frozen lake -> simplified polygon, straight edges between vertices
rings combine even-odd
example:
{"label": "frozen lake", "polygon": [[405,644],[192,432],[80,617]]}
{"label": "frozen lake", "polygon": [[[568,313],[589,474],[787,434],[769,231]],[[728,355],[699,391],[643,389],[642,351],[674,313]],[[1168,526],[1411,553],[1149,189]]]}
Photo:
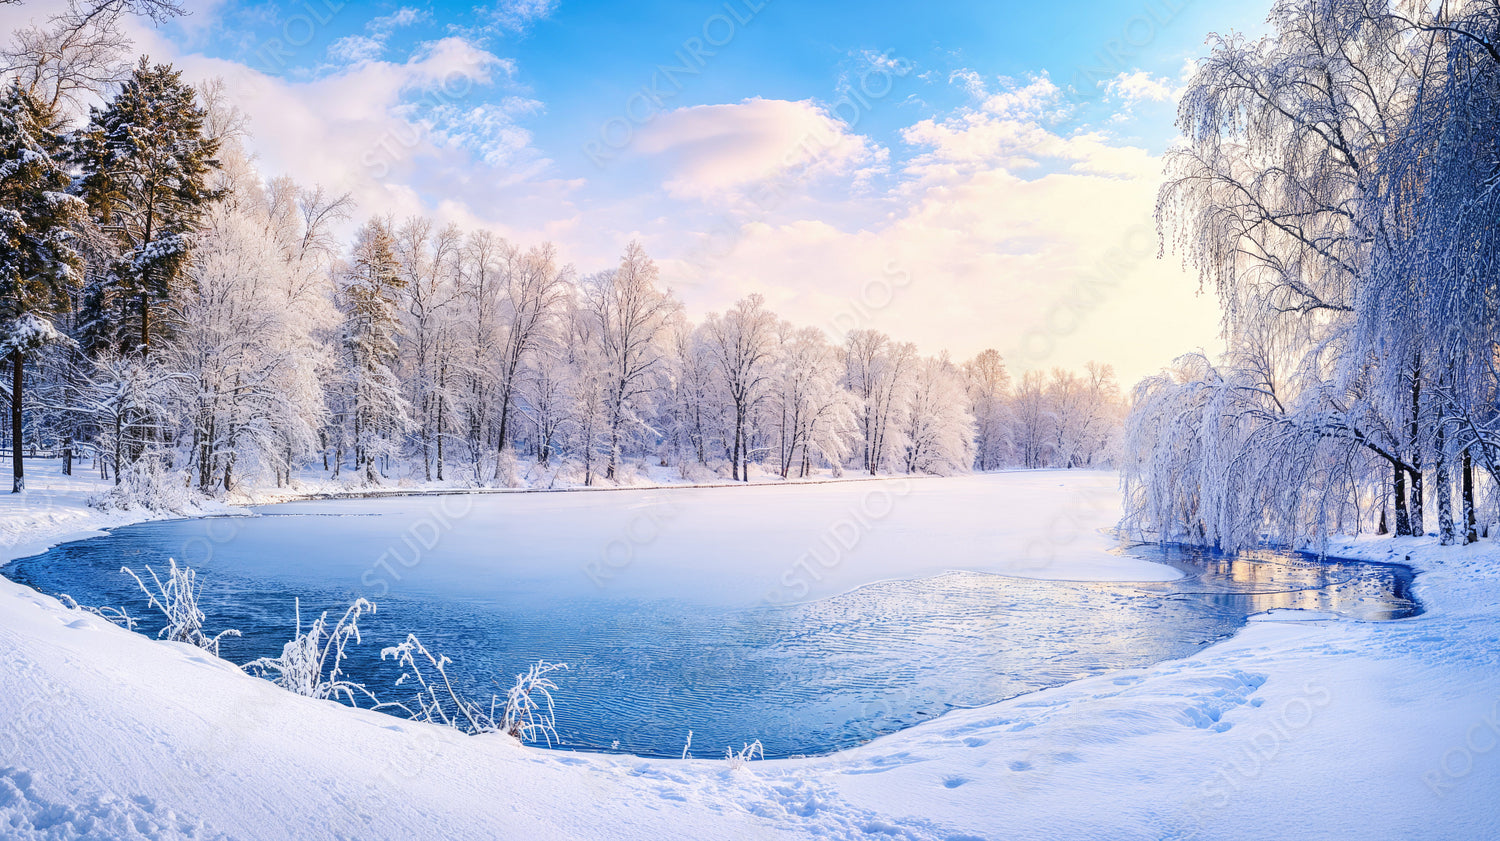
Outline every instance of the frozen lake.
{"label": "frozen lake", "polygon": [[[1406,568],[1263,552],[1228,558],[1146,547],[1115,554],[1096,524],[1110,521],[1114,490],[1112,475],[1042,473],[802,486],[416,497],[298,503],[261,508],[258,516],[145,523],[9,564],[4,574],[50,594],[68,593],[83,604],[121,606],[149,620],[143,597],[119,567],[165,567],[170,556],[199,570],[208,631],[239,627],[246,636],[224,641],[223,655],[236,663],[278,653],[293,631],[293,599],[300,597],[304,618],[324,609],[337,613],[361,595],[379,604],[347,669],[384,700],[405,700],[395,664],[378,660],[378,652],[414,631],[433,652],[447,654],[466,690],[485,698],[538,658],[571,664],[558,680],[558,731],[566,748],[678,757],[691,728],[695,756],[722,755],[725,746],[761,739],[769,756],[821,753],[857,744],[961,707],[981,705],[1090,675],[1182,657],[1235,632],[1250,614],[1274,608],[1304,608],[1378,620],[1410,614]],[[1052,523],[1041,542],[1014,539],[1021,524]]]}

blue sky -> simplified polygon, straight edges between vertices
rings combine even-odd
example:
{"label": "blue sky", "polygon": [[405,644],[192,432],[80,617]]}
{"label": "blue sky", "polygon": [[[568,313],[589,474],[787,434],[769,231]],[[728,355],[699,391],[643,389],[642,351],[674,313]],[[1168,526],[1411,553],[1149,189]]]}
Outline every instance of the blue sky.
{"label": "blue sky", "polygon": [[[250,121],[258,168],[352,193],[362,214],[428,215],[468,227],[488,227],[524,245],[548,238],[583,272],[605,269],[630,239],[641,239],[695,318],[758,291],[786,318],[839,333],[852,327],[874,327],[960,359],[994,346],[1019,370],[1112,361],[1127,382],[1216,339],[1215,309],[1176,260],[1157,261],[1151,215],[1179,90],[1209,31],[1259,31],[1267,6],[1217,0],[1063,0],[1047,3],[737,0],[606,3],[589,0],[504,0],[494,3],[189,0],[190,16],[163,29],[138,26],[137,47],[177,64],[192,78],[220,77]],[[42,6],[0,7],[0,25],[43,12]]]}
{"label": "blue sky", "polygon": [[[638,2],[531,0],[510,4],[359,2],[333,0],[229,2],[198,14],[211,18],[210,27],[178,41],[197,46],[204,55],[236,61],[297,80],[335,72],[348,61],[340,48],[362,39],[380,43],[368,56],[399,61],[439,38],[459,33],[516,62],[515,85],[546,106],[522,121],[564,172],[591,163],[581,149],[607,119],[622,115],[627,97],[649,84],[658,65],[680,66],[685,53],[700,72],[686,76],[665,103],[673,107],[735,102],[750,98],[833,101],[867,54],[896,56],[912,63],[913,75],[899,81],[895,107],[872,109],[863,129],[884,141],[917,116],[944,113],[965,103],[964,91],[948,83],[953,73],[967,71],[1019,79],[1044,73],[1061,86],[1072,85],[1081,107],[1075,126],[1112,117],[1088,83],[1122,71],[1141,70],[1161,77],[1179,73],[1184,61],[1199,54],[1208,31],[1257,30],[1266,10],[1257,4],[1183,0],[1060,0],[1056,2],[797,2],[790,0],[665,0]],[[1150,103],[1116,132],[1159,152],[1171,137],[1171,104]],[[696,62],[683,45],[694,37],[705,42]]]}

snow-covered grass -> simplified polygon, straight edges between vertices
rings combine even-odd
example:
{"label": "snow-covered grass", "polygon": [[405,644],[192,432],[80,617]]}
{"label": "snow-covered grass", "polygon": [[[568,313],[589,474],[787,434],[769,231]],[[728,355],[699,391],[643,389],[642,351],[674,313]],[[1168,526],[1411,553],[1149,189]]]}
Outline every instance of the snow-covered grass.
{"label": "snow-covered grass", "polygon": [[415,687],[415,694],[410,703],[387,701],[384,706],[400,710],[414,721],[445,726],[470,734],[495,732],[495,708],[499,700],[492,697],[488,709],[457,692],[447,672],[451,660],[444,655],[436,655],[426,648],[415,635],[410,634],[401,644],[381,650],[381,659],[394,659],[405,670],[397,682],[396,686],[410,685]]}
{"label": "snow-covered grass", "polygon": [[758,739],[750,743],[744,743],[739,751],[735,751],[732,747],[726,747],[725,754],[726,761],[731,771],[735,771],[745,768],[751,761],[764,758],[764,748]]}
{"label": "snow-covered grass", "polygon": [[[0,736],[0,835],[10,838],[356,837],[366,839],[489,837],[544,839],[748,838],[1483,839],[1500,836],[1500,551],[1490,540],[1459,549],[1425,539],[1361,539],[1332,547],[1337,554],[1408,562],[1422,571],[1415,588],[1428,611],[1413,619],[1384,623],[1269,617],[1194,656],[1144,669],[1089,678],[982,708],[958,711],[848,751],[811,759],[757,760],[731,772],[715,744],[701,746],[708,759],[662,760],[529,749],[500,732],[476,736],[286,692],[192,646],[150,640],[8,581],[0,581],[0,693],[6,708]],[[1045,505],[1074,510],[1074,532],[1107,525],[1119,509],[1076,501],[1101,484],[1097,476],[1050,473],[932,481],[923,493],[993,493],[1008,545],[1033,541],[1056,549],[1049,561],[1058,576],[1110,578],[1091,539],[1066,538]],[[81,529],[120,521],[56,498],[32,511],[26,500],[0,499],[0,531],[21,537],[7,553],[15,557]],[[901,507],[898,530],[922,530],[940,547],[950,514],[968,503]],[[733,509],[754,492],[709,491]],[[600,497],[626,506],[632,494]]]}
{"label": "snow-covered grass", "polygon": [[165,624],[158,634],[159,638],[173,642],[182,642],[207,650],[218,656],[220,640],[225,636],[238,637],[241,631],[235,629],[226,629],[211,637],[203,630],[205,615],[198,605],[199,587],[194,570],[185,566],[179,567],[175,559],[170,559],[165,582],[158,576],[155,570],[147,565],[146,572],[151,581],[151,587],[129,567],[122,567],[121,572],[129,575],[148,598],[149,605],[159,611],[165,620]]}
{"label": "snow-covered grass", "polygon": [[83,611],[100,617],[129,630],[134,630],[140,622],[130,615],[126,609],[112,606],[97,606],[80,604],[67,593],[58,594],[59,601],[66,607]]}
{"label": "snow-covered grass", "polygon": [[389,701],[379,704],[377,708],[402,711],[411,721],[445,726],[472,735],[502,733],[521,742],[543,742],[549,747],[557,741],[555,709],[552,693],[559,687],[546,675],[569,667],[565,664],[541,661],[532,665],[527,672],[517,675],[502,704],[499,696],[492,696],[487,707],[456,691],[447,670],[451,660],[426,648],[415,635],[409,634],[403,643],[382,650],[380,658],[394,660],[405,669],[396,686],[408,684],[417,688],[410,702]]}
{"label": "snow-covered grass", "polygon": [[559,688],[547,675],[555,671],[568,669],[568,664],[539,661],[531,666],[526,673],[516,675],[515,682],[507,692],[504,713],[499,722],[499,730],[523,742],[535,742],[544,741],[549,747],[557,740],[555,708],[552,693]]}
{"label": "snow-covered grass", "polygon": [[361,642],[358,621],[365,612],[376,612],[376,605],[360,597],[354,601],[337,622],[329,629],[326,611],[310,624],[305,632],[302,628],[300,614],[300,599],[295,601],[296,632],[292,640],[285,644],[281,656],[260,658],[244,665],[246,669],[261,676],[270,678],[276,685],[302,696],[321,699],[343,699],[354,706],[362,696],[378,704],[378,700],[363,685],[344,678],[342,668],[348,642]]}

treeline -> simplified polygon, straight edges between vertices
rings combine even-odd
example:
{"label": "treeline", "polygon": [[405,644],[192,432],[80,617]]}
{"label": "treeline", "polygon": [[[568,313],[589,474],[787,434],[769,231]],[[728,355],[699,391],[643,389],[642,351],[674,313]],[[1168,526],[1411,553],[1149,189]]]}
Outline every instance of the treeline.
{"label": "treeline", "polygon": [[140,59],[118,83],[94,88],[100,102],[70,125],[68,105],[85,87],[59,88],[54,49],[13,65],[0,109],[0,345],[10,364],[16,489],[23,487],[21,449],[56,450],[69,473],[80,458],[133,494],[218,493],[250,481],[287,485],[303,470],[365,484],[394,480],[513,484],[520,461],[590,484],[650,465],[674,467],[683,475],[747,480],[757,471],[789,478],[827,471],[946,473],[1010,466],[1085,466],[1101,462],[1122,413],[1111,369],[1026,375],[1015,388],[995,350],[960,364],[865,328],[837,338],[783,321],[755,294],[695,324],[688,320],[641,245],[632,242],[613,268],[584,275],[560,263],[552,244],[522,247],[486,231],[465,231],[423,219],[371,218],[348,245],[336,234],[354,211],[348,198],[257,174],[244,150],[245,123],[215,83],[193,88],[173,68]]}
{"label": "treeline", "polygon": [[1271,12],[1272,34],[1260,39],[1215,38],[1182,97],[1178,124],[1187,142],[1171,155],[1158,210],[1163,234],[1217,292],[1225,308],[1226,354],[1214,360],[1197,354],[1137,387],[1127,439],[1128,523],[1149,535],[1234,548],[1263,537],[1301,545],[1331,532],[1427,533],[1435,527],[1443,542],[1474,541],[1494,519],[1500,459],[1500,260],[1500,6],[1488,0],[1425,4],[1360,0],[1281,0]]}

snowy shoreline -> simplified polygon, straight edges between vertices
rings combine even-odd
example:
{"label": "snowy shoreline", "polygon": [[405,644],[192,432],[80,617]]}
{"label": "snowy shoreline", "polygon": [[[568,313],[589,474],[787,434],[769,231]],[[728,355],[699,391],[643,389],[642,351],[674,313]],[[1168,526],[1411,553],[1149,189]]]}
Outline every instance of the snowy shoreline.
{"label": "snowy shoreline", "polygon": [[[543,838],[790,837],[1242,838],[1246,837],[1493,838],[1500,811],[1490,794],[1500,782],[1500,753],[1481,749],[1500,694],[1496,643],[1500,584],[1493,544],[1438,549],[1434,539],[1367,539],[1329,544],[1329,554],[1412,566],[1424,615],[1388,623],[1266,618],[1191,657],[1142,670],[1084,679],[982,708],[957,711],[851,750],[813,758],[761,761],[734,772],[721,759],[659,760],[523,748],[505,737],[474,737],[289,694],[199,651],[121,630],[7,580],[0,582],[0,679],[14,711],[0,754],[0,825],[14,838],[294,837],[309,813],[325,816],[328,835],[368,838],[468,837],[501,834]],[[7,560],[143,518],[76,509],[59,488],[39,511],[0,511]]]}

